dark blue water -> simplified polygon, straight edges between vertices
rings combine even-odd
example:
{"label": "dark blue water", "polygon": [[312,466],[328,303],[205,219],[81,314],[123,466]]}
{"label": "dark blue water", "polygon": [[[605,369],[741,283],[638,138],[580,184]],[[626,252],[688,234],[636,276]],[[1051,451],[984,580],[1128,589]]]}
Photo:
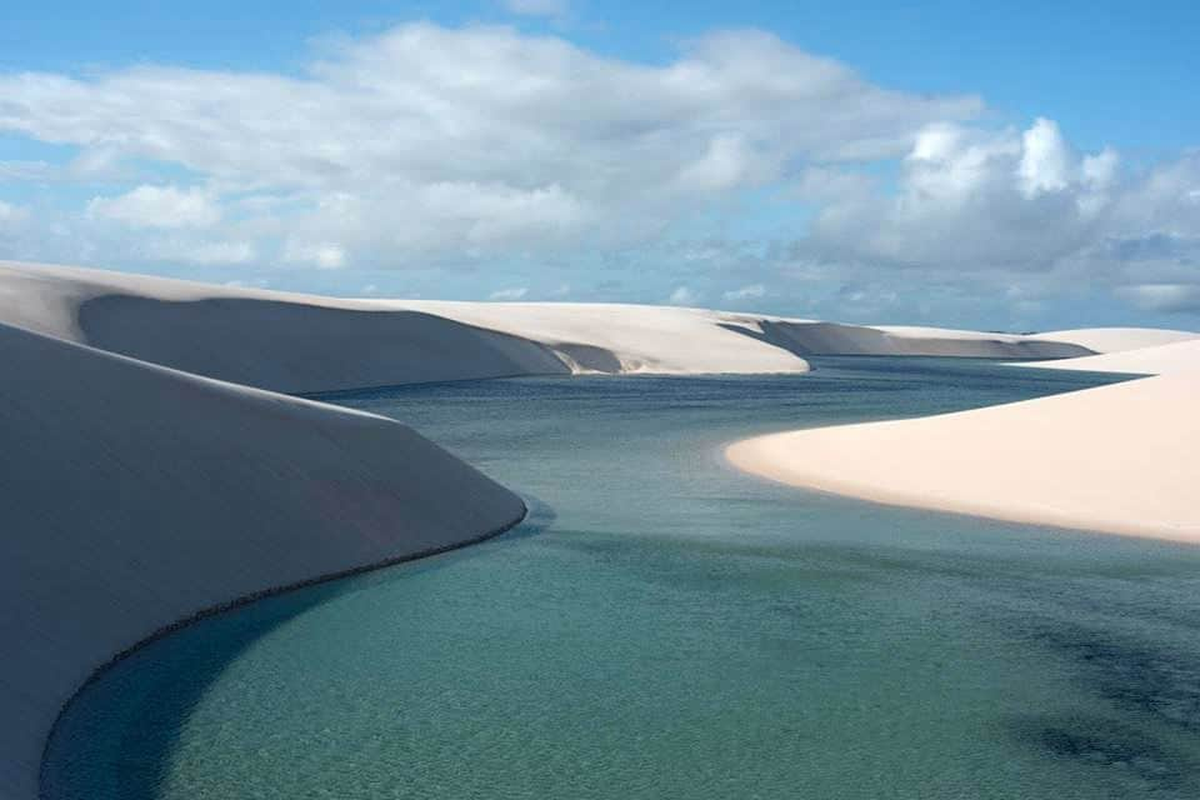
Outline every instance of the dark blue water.
{"label": "dark blue water", "polygon": [[730,470],[720,458],[720,444],[749,435],[795,427],[934,413],[1065,391],[1109,380],[1101,376],[1027,371],[970,360],[820,359],[812,375],[770,377],[529,379],[415,387],[336,395],[325,399],[402,419],[529,497],[532,518],[504,537],[459,552],[271,599],[204,621],[144,648],[88,687],[59,725],[46,762],[45,788],[50,798],[753,798],[1200,798],[1200,549],[878,506],[770,485]]}

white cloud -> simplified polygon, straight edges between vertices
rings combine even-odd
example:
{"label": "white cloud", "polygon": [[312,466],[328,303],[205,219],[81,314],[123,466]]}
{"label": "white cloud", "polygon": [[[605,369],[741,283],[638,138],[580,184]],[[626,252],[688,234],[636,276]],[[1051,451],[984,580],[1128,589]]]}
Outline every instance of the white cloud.
{"label": "white cloud", "polygon": [[570,10],[567,0],[504,0],[503,5],[510,13],[528,16],[542,16],[556,18],[562,18],[567,16]]}
{"label": "white cloud", "polygon": [[488,299],[494,301],[514,301],[523,299],[529,292],[528,287],[519,287],[515,288],[509,288],[495,291],[490,294]]}
{"label": "white cloud", "polygon": [[[1028,197],[1043,192],[1061,191],[1068,186],[1068,153],[1057,124],[1050,120],[1039,118],[1022,135],[1022,154],[1018,169],[1022,189]],[[1102,163],[1093,161],[1090,166],[1093,171],[1103,167]]]}
{"label": "white cloud", "polygon": [[737,300],[756,299],[764,297],[767,293],[766,287],[762,284],[752,284],[737,289],[724,292],[723,297],[727,300]]}
{"label": "white cloud", "polygon": [[689,288],[685,286],[679,286],[668,296],[667,301],[670,305],[683,306],[691,306],[696,304],[699,300],[698,295]]}
{"label": "white cloud", "polygon": [[344,248],[337,243],[323,242],[319,243],[299,242],[290,242],[286,247],[284,253],[284,260],[291,263],[314,266],[319,269],[339,269],[347,265],[347,257]]}
{"label": "white cloud", "polygon": [[866,184],[833,197],[819,212],[805,250],[824,259],[962,270],[1046,270],[1062,259],[1101,239],[1108,220],[1104,216],[1118,156],[1111,150],[1080,159],[1067,147],[1053,122],[1039,118],[1027,131],[988,131],[941,123],[923,130],[904,162],[896,192],[889,194]]}
{"label": "white cloud", "polygon": [[95,197],[88,203],[87,212],[89,217],[114,221],[136,228],[162,228],[209,227],[217,223],[221,216],[220,208],[211,196],[202,188],[180,189],[173,186],[162,187],[147,185],[142,185],[125,194],[114,197]]}
{"label": "white cloud", "polygon": [[[252,227],[261,237],[303,236],[340,243],[345,259],[380,266],[563,248],[587,240],[594,247],[621,247],[650,240],[706,200],[782,177],[792,161],[874,158],[904,153],[922,126],[936,120],[969,118],[982,108],[977,97],[911,95],[874,86],[837,61],[817,58],[759,30],[723,32],[695,39],[671,62],[653,66],[601,56],[559,38],[525,35],[509,27],[475,26],[453,29],[420,22],[332,47],[300,77],[141,66],[79,78],[39,72],[0,76],[0,129],[83,149],[77,169],[102,171],[124,161],[171,163],[201,176],[212,192],[144,187],[124,198],[97,198],[92,212],[142,226],[214,224],[221,204],[242,203],[230,239]],[[529,13],[559,10],[525,0]],[[273,199],[274,205],[249,203],[249,196]]]}
{"label": "white cloud", "polygon": [[[842,63],[812,55],[762,31],[723,31],[686,42],[675,56],[655,64],[611,58],[560,39],[497,26],[442,27],[422,22],[330,46],[298,75],[201,70],[149,65],[86,74],[0,73],[0,131],[79,150],[67,164],[0,162],[0,176],[15,181],[91,184],[137,167],[140,186],[125,194],[95,197],[81,216],[68,191],[54,214],[40,199],[37,214],[0,207],[0,223],[11,229],[20,214],[22,251],[51,261],[82,254],[93,263],[168,259],[203,264],[285,263],[311,269],[470,266],[522,261],[531,297],[546,297],[563,281],[590,287],[600,266],[634,298],[638,272],[651,262],[673,276],[667,285],[736,286],[725,299],[759,286],[773,304],[789,296],[782,281],[804,280],[806,304],[817,288],[847,307],[894,308],[893,290],[931,285],[922,295],[961,304],[995,286],[997,300],[1028,309],[1054,287],[1091,286],[1151,310],[1185,306],[1186,287],[1200,284],[1200,151],[1147,167],[1124,164],[1112,148],[1081,154],[1049,116],[1011,129],[972,123],[984,107],[974,96],[918,95],[871,84]],[[513,12],[559,17],[571,9],[553,0],[518,0]],[[762,236],[756,241],[724,245],[691,235],[698,219],[719,237]],[[770,233],[746,234],[738,224],[769,217]],[[671,302],[699,303],[691,289],[679,286]],[[784,200],[756,216],[769,194]],[[1018,298],[1004,293],[1013,284],[1027,292]]]}

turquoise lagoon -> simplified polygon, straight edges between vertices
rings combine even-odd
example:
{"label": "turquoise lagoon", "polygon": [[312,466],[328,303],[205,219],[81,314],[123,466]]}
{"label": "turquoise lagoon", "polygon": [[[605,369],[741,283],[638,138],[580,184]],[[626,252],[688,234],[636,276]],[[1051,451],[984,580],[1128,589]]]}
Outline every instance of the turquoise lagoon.
{"label": "turquoise lagoon", "polygon": [[1072,390],[1113,380],[1105,376],[1035,371],[961,359],[815,359],[818,370],[808,376],[527,379],[392,388],[327,396],[323,399],[401,419],[527,496],[531,517],[507,535],[461,551],[264,600],[201,622],[147,645],[90,684],[69,708],[53,736],[42,775],[45,797],[114,800],[249,798],[926,798],[1200,798],[1200,549],[869,504],[776,486],[732,471],[719,455],[726,441],[773,430],[942,412]]}

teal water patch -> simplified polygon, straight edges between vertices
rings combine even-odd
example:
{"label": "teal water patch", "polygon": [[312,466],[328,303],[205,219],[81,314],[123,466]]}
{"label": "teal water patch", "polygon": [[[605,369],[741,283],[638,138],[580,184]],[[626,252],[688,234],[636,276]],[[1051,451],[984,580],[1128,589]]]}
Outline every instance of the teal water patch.
{"label": "teal water patch", "polygon": [[397,417],[531,498],[532,518],[511,533],[469,549],[273,598],[195,624],[143,648],[89,685],[64,715],[48,750],[43,787],[48,798],[612,798],[1195,798],[1200,787],[1200,549],[874,505],[774,486],[736,473],[719,456],[723,442],[770,430],[942,412],[1082,388],[1111,377],[1028,371],[969,360],[820,358],[812,375],[740,378],[610,378],[536,379],[409,387],[328,396],[326,400]]}

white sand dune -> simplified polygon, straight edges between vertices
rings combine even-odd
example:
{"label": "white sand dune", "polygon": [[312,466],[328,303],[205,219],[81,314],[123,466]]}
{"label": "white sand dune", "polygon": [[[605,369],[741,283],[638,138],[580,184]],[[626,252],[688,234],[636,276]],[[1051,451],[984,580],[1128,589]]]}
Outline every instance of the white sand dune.
{"label": "white sand dune", "polygon": [[356,301],[219,286],[86,269],[0,262],[0,322],[202,375],[261,388],[294,393],[317,392],[395,384],[537,374],[566,374],[570,369],[547,348],[535,342],[412,311],[383,312]]}
{"label": "white sand dune", "polygon": [[1111,327],[1054,331],[1038,334],[1042,338],[1079,345],[1100,354],[1112,353],[1158,346],[1191,340],[1200,339],[1200,333],[1180,330],[1149,328]]}
{"label": "white sand dune", "polygon": [[497,531],[519,520],[525,508],[518,497],[399,423],[387,419],[196,377],[0,324],[0,351],[6,378],[0,384],[0,641],[8,642],[0,666],[0,798],[35,798],[42,744],[61,707],[92,671],[154,632],[203,611],[258,592],[459,545]]}
{"label": "white sand dune", "polygon": [[502,331],[545,344],[579,372],[678,374],[717,373],[791,373],[807,371],[808,364],[789,350],[764,339],[760,327],[765,317],[691,308],[625,304],[581,303],[512,303],[388,300],[376,301],[377,307],[413,309],[493,330]]}
{"label": "white sand dune", "polygon": [[827,355],[922,356],[992,358],[1065,358],[1091,355],[1093,351],[1077,344],[1054,341],[1045,337],[910,326],[861,326],[836,323],[779,319],[765,321],[762,326],[768,340],[801,355]]}
{"label": "white sand dune", "polygon": [[1028,367],[1150,375],[1200,371],[1200,337],[1156,346],[1107,353],[1100,355],[1046,362],[1025,362],[1018,366]]}
{"label": "white sand dune", "polygon": [[554,303],[497,303],[346,299],[228,287],[78,268],[0,262],[0,321],[194,373],[253,386],[296,393],[415,382],[577,372],[690,374],[705,373],[796,373],[808,370],[804,355],[923,355],[1004,358],[1064,358],[1091,354],[1080,345],[1027,336],[898,326],[879,328],[702,309],[612,304]]}
{"label": "white sand dune", "polygon": [[1195,492],[1200,483],[1200,417],[1195,410],[1200,391],[1200,372],[1150,378],[1007,405],[917,419],[850,425],[782,433],[745,440],[727,447],[727,458],[740,469],[780,482],[892,504],[925,507],[1011,520],[1200,543],[1200,509]]}

